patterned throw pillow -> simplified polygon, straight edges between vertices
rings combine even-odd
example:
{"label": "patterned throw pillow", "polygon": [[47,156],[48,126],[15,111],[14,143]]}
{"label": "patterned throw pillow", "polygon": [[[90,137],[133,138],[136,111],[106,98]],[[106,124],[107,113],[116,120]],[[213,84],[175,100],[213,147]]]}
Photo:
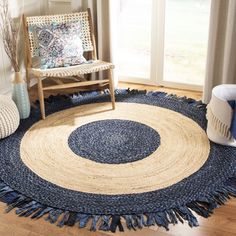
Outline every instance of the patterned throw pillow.
{"label": "patterned throw pillow", "polygon": [[80,26],[79,22],[74,22],[70,23],[53,23],[49,25],[40,26],[36,26],[33,30],[34,30],[35,39],[37,43],[39,60],[40,62],[40,68],[43,69],[61,67],[76,65],[80,64],[85,62],[86,60],[83,56],[83,47],[82,42],[80,38]]}

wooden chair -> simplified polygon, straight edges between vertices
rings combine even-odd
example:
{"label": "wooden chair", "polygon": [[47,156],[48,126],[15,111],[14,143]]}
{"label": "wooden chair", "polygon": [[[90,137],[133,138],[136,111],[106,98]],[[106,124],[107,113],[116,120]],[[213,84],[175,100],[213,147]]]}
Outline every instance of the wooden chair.
{"label": "wooden chair", "polygon": [[[37,77],[38,89],[38,93],[42,118],[45,119],[44,91],[53,90],[59,90],[75,88],[84,90],[84,88],[91,89],[91,86],[97,86],[102,87],[106,86],[109,87],[111,96],[112,108],[115,109],[115,99],[114,92],[113,73],[114,65],[111,63],[102,61],[97,59],[97,53],[90,9],[86,11],[77,13],[43,16],[35,16],[27,17],[23,15],[24,34],[26,61],[25,59],[26,67],[26,75],[28,86],[30,83],[31,76]],[[48,25],[53,22],[62,23],[73,22],[78,21],[82,22],[81,37],[84,51],[88,60],[92,60],[92,63],[82,64],[74,66],[46,69],[34,68],[32,62],[32,58],[36,55],[37,45],[34,39],[34,36],[29,27],[40,25]],[[93,81],[84,79],[84,76],[97,72],[108,70],[108,78],[106,79]],[[44,87],[42,81],[45,78],[50,78],[57,84]],[[66,78],[71,82],[67,83],[63,83],[61,78]],[[68,79],[73,79],[72,82]]]}

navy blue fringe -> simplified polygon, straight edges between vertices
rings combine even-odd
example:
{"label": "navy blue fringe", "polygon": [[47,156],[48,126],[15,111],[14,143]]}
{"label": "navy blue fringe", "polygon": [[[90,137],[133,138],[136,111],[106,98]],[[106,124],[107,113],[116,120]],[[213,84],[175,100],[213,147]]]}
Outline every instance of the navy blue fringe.
{"label": "navy blue fringe", "polygon": [[179,222],[184,223],[184,221],[188,222],[189,226],[192,227],[198,226],[198,222],[193,212],[203,217],[208,218],[213,214],[213,210],[224,204],[228,200],[232,197],[236,197],[236,177],[232,177],[226,181],[222,187],[211,193],[194,201],[190,202],[185,205],[163,211],[133,215],[93,215],[67,211],[60,209],[55,209],[51,207],[43,205],[27,197],[20,193],[13,190],[2,181],[0,181],[0,200],[6,203],[7,205],[5,212],[7,213],[14,209],[17,215],[21,217],[30,217],[33,219],[37,219],[46,216],[45,220],[60,227],[67,226],[73,226],[78,225],[79,228],[83,228],[90,224],[90,230],[95,231],[98,229],[104,231],[110,231],[115,233],[117,230],[124,231],[124,226],[121,222],[125,222],[127,229],[132,230],[142,229],[143,227],[147,227],[155,225],[162,227],[169,231],[169,225],[171,224],[175,225]]}

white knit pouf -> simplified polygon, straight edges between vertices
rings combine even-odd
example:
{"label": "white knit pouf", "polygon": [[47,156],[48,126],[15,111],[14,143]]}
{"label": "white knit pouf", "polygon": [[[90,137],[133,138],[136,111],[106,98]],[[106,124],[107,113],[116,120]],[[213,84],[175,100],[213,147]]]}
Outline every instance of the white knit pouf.
{"label": "white knit pouf", "polygon": [[223,84],[213,88],[211,100],[207,107],[207,118],[208,122],[207,131],[208,138],[212,141],[219,144],[225,145],[232,146],[236,147],[236,141],[233,137],[230,130],[233,116],[234,112],[228,102],[232,100],[236,101],[236,84]]}
{"label": "white knit pouf", "polygon": [[19,125],[20,119],[18,110],[15,104],[11,98],[7,96],[3,95],[0,95],[0,139],[2,139],[10,135],[15,132]]}

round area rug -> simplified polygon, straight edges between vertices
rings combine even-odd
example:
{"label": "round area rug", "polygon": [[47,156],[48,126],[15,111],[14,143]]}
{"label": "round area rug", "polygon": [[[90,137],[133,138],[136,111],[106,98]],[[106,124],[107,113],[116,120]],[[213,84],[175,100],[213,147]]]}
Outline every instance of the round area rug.
{"label": "round area rug", "polygon": [[116,98],[116,109],[112,111],[109,94],[94,92],[70,96],[53,96],[46,99],[46,110],[47,116],[45,120],[40,120],[40,113],[38,108],[33,109],[30,118],[21,122],[19,129],[11,136],[0,141],[0,199],[8,204],[7,212],[15,208],[18,215],[34,218],[39,218],[47,214],[47,220],[60,226],[66,225],[84,227],[89,224],[91,230],[110,230],[115,233],[117,226],[121,232],[125,223],[128,229],[140,228],[153,225],[164,226],[167,230],[169,224],[175,224],[180,221],[186,220],[191,227],[199,225],[193,212],[205,217],[210,216],[215,208],[222,204],[229,198],[236,195],[236,148],[218,145],[209,141],[206,135],[205,105],[192,99],[182,98],[160,92],[154,92],[118,90]]}

